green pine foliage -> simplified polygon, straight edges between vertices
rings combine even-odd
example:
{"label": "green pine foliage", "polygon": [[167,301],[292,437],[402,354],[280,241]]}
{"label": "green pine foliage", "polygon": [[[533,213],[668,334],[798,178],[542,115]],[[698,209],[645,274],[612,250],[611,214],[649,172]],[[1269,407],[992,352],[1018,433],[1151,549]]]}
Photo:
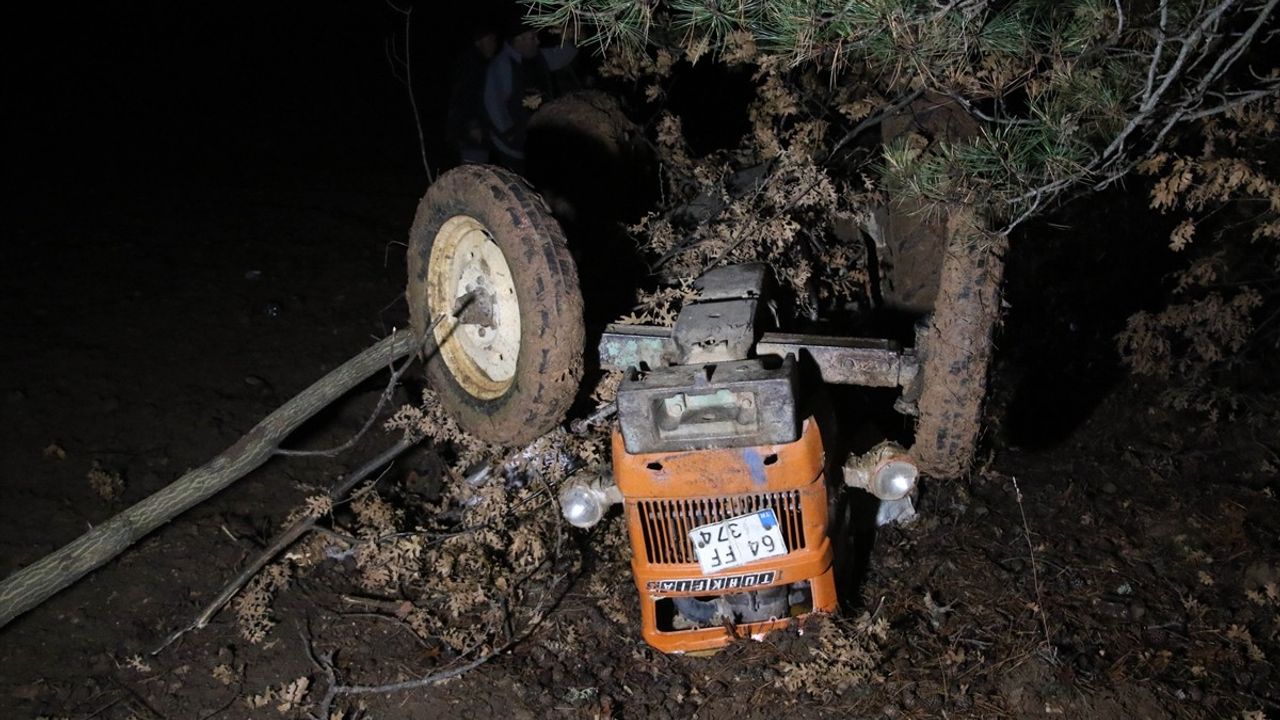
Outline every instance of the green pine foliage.
{"label": "green pine foliage", "polygon": [[1280,78],[1268,68],[1248,68],[1241,58],[1263,56],[1257,49],[1277,29],[1272,15],[1278,0],[1201,2],[1189,0],[1007,0],[525,0],[535,25],[570,30],[585,45],[610,53],[649,58],[658,49],[682,54],[691,61],[731,57],[739,61],[746,45],[763,73],[821,73],[832,88],[858,82],[882,99],[872,116],[882,116],[897,102],[920,92],[954,99],[977,120],[980,131],[966,138],[929,138],[925,144],[906,137],[886,145],[876,167],[885,191],[915,195],[935,203],[980,203],[1006,232],[1067,193],[1111,184],[1166,145],[1177,125],[1280,92]]}

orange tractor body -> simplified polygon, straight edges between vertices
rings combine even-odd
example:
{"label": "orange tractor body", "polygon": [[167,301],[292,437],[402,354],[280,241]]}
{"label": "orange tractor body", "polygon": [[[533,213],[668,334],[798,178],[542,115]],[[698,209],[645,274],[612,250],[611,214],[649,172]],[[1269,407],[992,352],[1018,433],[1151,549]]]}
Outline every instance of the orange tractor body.
{"label": "orange tractor body", "polygon": [[[613,439],[614,478],[623,497],[632,550],[632,568],[641,603],[643,638],[663,652],[695,652],[719,649],[737,637],[759,637],[811,611],[834,612],[836,605],[832,547],[828,535],[828,500],[822,443],[815,421],[810,417],[797,441],[778,445],[633,454],[627,452],[620,432]],[[691,536],[693,529],[769,509],[774,511],[787,552],[711,574],[703,574]],[[768,592],[779,598],[768,609],[745,613],[750,619],[743,623],[732,611],[735,606],[750,607],[751,602],[728,604],[728,612],[714,613],[715,603],[725,598],[755,596]],[[707,608],[722,623],[703,627],[688,622],[677,606],[691,600]]]}
{"label": "orange tractor body", "polygon": [[802,365],[809,380],[887,387],[906,387],[915,376],[914,357],[885,342],[757,332],[757,321],[770,307],[764,296],[765,266],[754,264],[715,268],[693,283],[698,296],[684,304],[673,327],[608,326],[599,344],[601,367],[624,371],[615,400],[618,420],[612,440],[612,473],[590,470],[564,484],[560,496],[563,516],[576,527],[592,527],[614,504],[622,504],[632,550],[632,570],[641,605],[643,638],[657,649],[672,653],[710,653],[741,637],[759,638],[810,613],[837,610],[834,537],[848,530],[834,515],[836,493],[850,484],[889,500],[905,499],[915,482],[915,468],[896,446],[886,443],[839,470],[843,477],[829,478],[831,465],[811,402],[820,391],[801,379]]}

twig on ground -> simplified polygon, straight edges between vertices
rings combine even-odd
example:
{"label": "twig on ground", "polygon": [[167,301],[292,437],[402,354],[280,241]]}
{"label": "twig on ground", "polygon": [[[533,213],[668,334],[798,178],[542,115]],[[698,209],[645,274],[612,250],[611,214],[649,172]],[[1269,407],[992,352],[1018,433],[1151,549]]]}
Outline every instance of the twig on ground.
{"label": "twig on ground", "polygon": [[[277,555],[314,527],[319,517],[309,515],[294,523],[276,536],[271,543],[252,560],[245,567],[237,576],[227,583],[214,599],[208,603],[192,623],[176,631],[150,654],[155,655],[174,642],[187,632],[205,627],[220,610],[255,575]],[[330,498],[336,501],[346,495],[356,485],[378,469],[388,464],[402,453],[417,443],[419,438],[406,434],[401,440],[365,464],[338,483],[330,492]]]}
{"label": "twig on ground", "polygon": [[[304,645],[311,660],[325,675],[328,681],[328,687],[324,696],[318,704],[319,712],[309,715],[317,720],[329,720],[333,701],[343,695],[381,694],[425,687],[462,675],[491,660],[509,649],[524,637],[516,638],[469,662],[416,678],[400,682],[383,685],[343,685],[338,683],[332,653],[317,654],[309,637],[302,635]],[[462,658],[470,654],[475,648],[463,653]]]}
{"label": "twig on ground", "polygon": [[1036,600],[1036,612],[1039,616],[1044,636],[1045,648],[1052,648],[1051,636],[1047,622],[1047,616],[1043,601],[1042,588],[1039,580],[1035,552],[1023,503],[1021,492],[1015,477],[1010,477],[1015,491],[1015,497],[1020,513],[1026,543],[1028,548]]}
{"label": "twig on ground", "polygon": [[353,503],[359,500],[373,490],[390,469],[390,464],[375,478],[365,487],[351,494],[344,498],[334,498],[334,504],[337,505]]}
{"label": "twig on ground", "polygon": [[[317,720],[329,720],[334,699],[346,695],[385,694],[426,687],[450,679],[458,677],[505,653],[530,636],[544,622],[543,610],[547,597],[547,591],[543,591],[530,617],[530,621],[519,633],[508,626],[507,640],[484,654],[468,662],[404,681],[378,685],[348,685],[340,683],[333,662],[333,653],[317,653],[308,634],[300,633],[306,651],[313,664],[323,672],[329,682],[326,691],[318,704],[319,712],[310,715]],[[484,640],[458,655],[457,660],[462,660],[484,645]],[[552,562],[558,555],[563,532],[559,534]],[[549,587],[554,587],[562,581],[564,576],[553,577]]]}
{"label": "twig on ground", "polygon": [[338,613],[338,617],[346,619],[365,618],[370,618],[394,624],[405,631],[422,647],[430,650],[432,647],[425,638],[417,633],[408,622],[399,617],[378,612],[366,611],[358,611],[356,612]]}
{"label": "twig on ground", "polygon": [[319,450],[295,450],[283,448],[277,448],[274,453],[282,456],[295,457],[315,456],[328,457],[333,457],[350,449],[358,442],[373,425],[387,402],[389,401],[400,378],[415,359],[411,354],[397,369],[394,365],[390,365],[391,376],[375,407],[363,425],[354,435],[341,445]]}

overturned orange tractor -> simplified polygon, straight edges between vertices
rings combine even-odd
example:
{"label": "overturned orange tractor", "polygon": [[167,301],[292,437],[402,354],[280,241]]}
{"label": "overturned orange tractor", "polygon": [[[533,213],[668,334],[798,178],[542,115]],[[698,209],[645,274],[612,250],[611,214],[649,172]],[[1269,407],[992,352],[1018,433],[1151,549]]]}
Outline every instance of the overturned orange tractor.
{"label": "overturned orange tractor", "polygon": [[[569,483],[561,495],[562,508],[571,523],[591,525],[608,502],[623,503],[632,547],[632,568],[641,603],[643,636],[665,653],[712,651],[739,637],[759,637],[813,611],[832,612],[837,608],[833,508],[846,473],[832,466],[823,441],[821,402],[804,401],[798,360],[821,358],[830,379],[895,384],[914,375],[911,357],[882,342],[852,343],[831,338],[756,333],[756,319],[762,308],[765,268],[759,264],[731,266],[711,271],[695,282],[698,298],[683,307],[673,329],[611,325],[602,336],[601,365],[627,371],[617,393],[618,423],[612,440],[613,480],[588,478]],[[916,468],[897,451],[879,452],[850,466],[849,478],[867,477],[886,498],[902,502],[915,484]]]}
{"label": "overturned orange tractor", "polygon": [[[843,463],[823,400],[826,384],[848,384],[901,389],[895,408],[910,413],[921,390],[919,351],[928,341],[918,334],[915,348],[902,349],[890,341],[760,332],[769,314],[764,297],[767,269],[761,264],[718,267],[695,281],[696,298],[684,304],[673,328],[613,324],[603,330],[599,347],[600,367],[626,373],[617,393],[611,472],[574,475],[560,491],[561,510],[568,522],[583,528],[595,525],[613,505],[622,504],[631,543],[634,581],[641,600],[642,635],[664,652],[712,652],[739,637],[758,637],[813,612],[831,612],[837,608],[836,567],[847,519],[840,493],[849,486],[878,497],[880,518],[912,513],[911,496],[919,471],[904,448],[886,441]],[[563,418],[580,380],[583,334],[577,274],[559,229],[542,202],[519,177],[497,169],[471,165],[445,174],[426,195],[411,235],[409,298],[415,328],[431,338],[440,351],[428,353],[428,377],[462,426],[473,433],[509,445],[527,442]]]}
{"label": "overturned orange tractor", "polygon": [[717,649],[735,634],[756,637],[812,610],[832,612],[836,607],[832,544],[828,537],[828,499],[821,441],[815,422],[808,420],[798,441],[774,445],[634,454],[627,452],[620,432],[614,439],[614,473],[624,501],[633,554],[632,569],[640,596],[644,638],[664,653]]}

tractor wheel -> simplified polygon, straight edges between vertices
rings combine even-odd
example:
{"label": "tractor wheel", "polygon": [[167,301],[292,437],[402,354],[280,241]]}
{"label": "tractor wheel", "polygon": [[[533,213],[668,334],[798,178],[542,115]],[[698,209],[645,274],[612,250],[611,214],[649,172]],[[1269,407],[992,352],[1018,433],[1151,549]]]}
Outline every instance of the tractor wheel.
{"label": "tractor wheel", "polygon": [[908,315],[921,315],[931,312],[936,301],[940,280],[942,261],[947,247],[946,220],[925,208],[922,201],[904,201],[898,200],[889,207],[881,208],[877,215],[882,234],[876,245],[881,300],[885,308]]}
{"label": "tractor wheel", "polygon": [[[924,316],[917,326],[916,343],[921,365],[914,392],[918,414],[912,454],[923,472],[934,477],[956,477],[968,470],[976,451],[992,349],[992,335],[999,313],[999,295],[1003,273],[1003,239],[987,238],[972,206],[952,206],[938,211],[918,199],[900,198],[883,209],[879,216],[880,231],[876,238],[881,296],[885,307],[912,316]],[[903,138],[919,143],[957,142],[976,135],[980,128],[966,110],[949,97],[927,93],[881,123],[882,140],[889,142]]]}
{"label": "tractor wheel", "polygon": [[999,316],[1006,240],[988,237],[983,233],[972,207],[951,208],[947,223],[948,244],[943,259],[934,309],[917,333],[917,351],[920,356],[920,388],[915,443],[910,453],[924,473],[934,477],[958,477],[968,470],[976,450],[992,352],[993,332]]}
{"label": "tractor wheel", "polygon": [[419,205],[409,239],[407,296],[413,331],[424,340],[427,381],[463,429],[487,441],[508,445],[525,444],[559,424],[577,392],[583,368],[584,328],[578,276],[562,232],[540,196],[519,176],[495,167],[468,164],[443,174],[430,188]]}
{"label": "tractor wheel", "polygon": [[[909,314],[922,315],[933,310],[937,298],[944,255],[949,247],[949,221],[946,215],[930,208],[927,202],[917,198],[905,197],[895,199],[877,214],[880,228],[877,239],[881,297],[886,307]],[[886,118],[881,125],[882,140],[887,143],[909,137],[922,144],[962,141],[979,134],[980,129],[973,117],[952,98],[932,93],[926,94]]]}

